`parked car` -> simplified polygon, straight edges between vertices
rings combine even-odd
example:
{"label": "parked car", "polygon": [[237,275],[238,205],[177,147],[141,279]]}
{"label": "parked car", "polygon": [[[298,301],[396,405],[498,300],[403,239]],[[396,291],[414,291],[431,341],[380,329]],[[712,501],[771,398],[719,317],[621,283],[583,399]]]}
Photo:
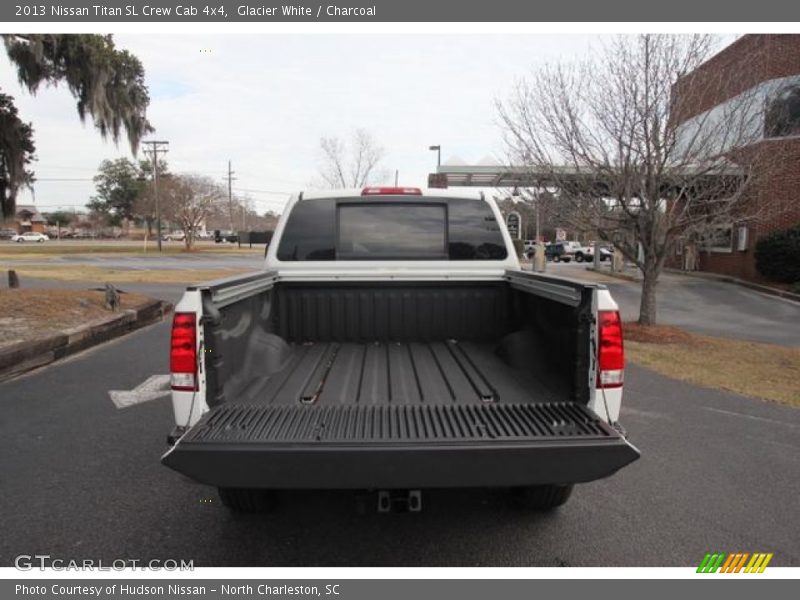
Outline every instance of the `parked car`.
{"label": "parked car", "polygon": [[215,243],[221,243],[225,242],[234,243],[238,242],[239,238],[237,233],[230,231],[214,230],[214,239]]}
{"label": "parked car", "polygon": [[554,242],[546,245],[545,250],[545,259],[549,261],[558,262],[570,262],[573,257],[573,255],[564,242]]}
{"label": "parked car", "polygon": [[177,231],[173,232],[162,234],[162,241],[184,241],[186,236],[185,237],[185,232],[181,231]]}
{"label": "parked car", "polygon": [[601,246],[600,249],[600,258],[599,256],[600,261],[612,260],[614,255],[614,250],[613,246]]}
{"label": "parked car", "polygon": [[10,239],[17,235],[17,231],[13,229],[0,229],[0,239]]}
{"label": "parked car", "polygon": [[12,242],[22,243],[25,242],[39,242],[39,243],[47,241],[50,239],[46,234],[33,232],[25,232],[25,233],[14,235],[11,239]]}
{"label": "parked car", "polygon": [[291,198],[281,217],[261,271],[188,287],[175,309],[171,337],[170,364],[174,426],[162,464],[199,482],[218,487],[221,502],[233,511],[269,510],[277,490],[375,490],[378,510],[388,512],[395,506],[418,512],[424,488],[512,488],[521,503],[532,509],[551,509],[566,502],[574,484],[608,477],[640,456],[618,424],[625,366],[619,308],[605,287],[522,271],[500,210],[492,198],[434,189],[382,188],[305,193]]}
{"label": "parked car", "polygon": [[[594,259],[595,243],[593,242],[588,245],[581,248],[575,252],[575,258],[576,262],[592,262]],[[613,247],[604,246],[600,246],[600,253],[599,260],[602,262],[613,258]]]}

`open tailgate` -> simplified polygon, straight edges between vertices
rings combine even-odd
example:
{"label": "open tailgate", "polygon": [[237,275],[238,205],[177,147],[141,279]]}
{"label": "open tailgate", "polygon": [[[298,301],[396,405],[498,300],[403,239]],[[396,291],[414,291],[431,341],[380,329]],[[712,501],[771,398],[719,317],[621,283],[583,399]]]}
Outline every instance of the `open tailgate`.
{"label": "open tailgate", "polygon": [[222,487],[290,489],[382,489],[505,486],[584,482],[606,477],[639,457],[639,451],[583,404],[560,402],[535,404],[475,404],[287,406],[227,404],[212,409],[162,457],[163,464],[198,481]]}

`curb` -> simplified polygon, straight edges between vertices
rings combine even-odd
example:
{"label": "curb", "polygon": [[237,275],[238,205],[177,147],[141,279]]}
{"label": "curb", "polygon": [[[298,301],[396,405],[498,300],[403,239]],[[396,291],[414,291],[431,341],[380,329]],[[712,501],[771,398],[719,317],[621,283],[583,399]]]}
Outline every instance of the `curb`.
{"label": "curb", "polygon": [[709,280],[736,284],[762,293],[800,302],[800,295],[792,292],[752,282],[731,276],[706,272],[692,271],[686,271],[679,269],[665,268],[664,271],[668,273]]}
{"label": "curb", "polygon": [[592,267],[586,267],[586,271],[595,272],[599,274],[622,280],[631,282],[640,283],[641,280],[633,276],[622,273],[615,272],[602,270],[596,270]]}
{"label": "curb", "polygon": [[0,382],[4,381],[120,336],[162,320],[173,308],[170,302],[159,300],[151,300],[134,308],[121,311],[113,316],[92,321],[76,327],[64,330],[49,337],[36,340],[19,342],[0,350]]}

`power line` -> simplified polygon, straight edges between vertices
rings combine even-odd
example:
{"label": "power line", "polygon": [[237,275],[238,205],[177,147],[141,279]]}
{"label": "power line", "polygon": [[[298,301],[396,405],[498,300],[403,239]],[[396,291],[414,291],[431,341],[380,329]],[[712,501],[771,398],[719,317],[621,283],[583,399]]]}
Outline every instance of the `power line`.
{"label": "power line", "polygon": [[243,188],[235,188],[235,191],[241,192],[256,193],[261,193],[266,194],[277,195],[290,196],[293,192],[278,191],[272,190],[266,190]]}
{"label": "power line", "polygon": [[36,169],[40,167],[44,167],[47,169],[61,170],[84,171],[90,171],[94,172],[98,170],[98,168],[94,167],[65,166],[63,165],[55,165],[48,162],[48,163],[40,165],[34,165],[33,168]]}
{"label": "power line", "polygon": [[77,207],[82,208],[86,208],[86,204],[69,203],[49,204],[43,204],[35,203],[36,208],[55,208],[70,207],[74,208]]}
{"label": "power line", "polygon": [[33,182],[34,184],[39,182],[46,181],[60,182],[75,181],[94,181],[94,178],[44,178],[35,176]]}
{"label": "power line", "polygon": [[[285,183],[294,186],[298,186],[302,187],[307,185],[307,182],[303,182],[299,180],[295,180],[281,179],[273,177],[269,177],[270,180],[279,183]],[[246,175],[252,177],[254,172],[248,171],[241,171],[237,171],[239,175]],[[263,173],[260,173],[255,176],[258,177],[263,176]]]}

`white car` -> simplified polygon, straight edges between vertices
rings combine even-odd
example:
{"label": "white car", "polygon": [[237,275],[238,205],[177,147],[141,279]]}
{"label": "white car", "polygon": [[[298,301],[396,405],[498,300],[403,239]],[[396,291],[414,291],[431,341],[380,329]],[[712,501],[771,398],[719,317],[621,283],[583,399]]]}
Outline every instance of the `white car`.
{"label": "white car", "polygon": [[46,234],[33,232],[27,232],[12,236],[11,241],[19,243],[26,242],[44,242],[50,239]]}
{"label": "white car", "polygon": [[[586,246],[582,247],[575,251],[575,258],[576,262],[591,262],[594,260],[595,242],[591,242]],[[613,247],[600,246],[600,251],[599,260],[602,262],[613,259]]]}

